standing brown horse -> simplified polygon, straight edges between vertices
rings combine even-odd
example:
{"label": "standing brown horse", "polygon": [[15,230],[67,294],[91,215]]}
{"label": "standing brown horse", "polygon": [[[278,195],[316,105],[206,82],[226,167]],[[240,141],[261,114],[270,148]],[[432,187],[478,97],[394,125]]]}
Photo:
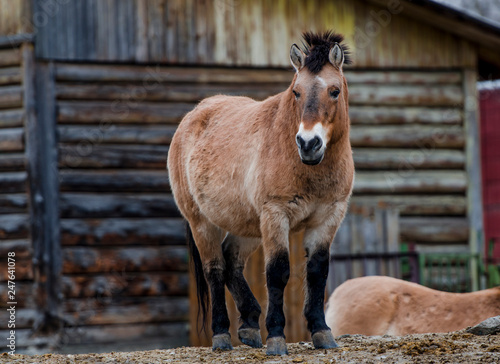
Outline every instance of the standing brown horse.
{"label": "standing brown horse", "polygon": [[307,297],[304,310],[315,348],[337,347],[324,316],[324,294],[328,270],[330,245],[344,216],[353,185],[354,169],[349,136],[348,91],[342,68],[350,59],[342,36],[331,32],[320,34],[304,33],[305,49],[292,45],[290,59],[296,73],[288,90],[260,102],[244,97],[215,96],[204,100],[182,120],[171,144],[168,159],[168,169],[172,190],[179,209],[189,223],[191,252],[194,260],[199,301],[204,312],[209,288],[212,308],[213,349],[232,350],[228,329],[230,325],[225,302],[224,285],[231,292],[241,316],[241,326],[237,332],[242,342],[253,347],[262,347],[258,323],[261,310],[243,275],[243,269],[249,256],[262,243],[265,257],[268,300],[266,327],[268,331],[267,355],[287,355],[284,331],[283,293],[290,275],[288,234],[305,229],[304,241],[307,258]]}

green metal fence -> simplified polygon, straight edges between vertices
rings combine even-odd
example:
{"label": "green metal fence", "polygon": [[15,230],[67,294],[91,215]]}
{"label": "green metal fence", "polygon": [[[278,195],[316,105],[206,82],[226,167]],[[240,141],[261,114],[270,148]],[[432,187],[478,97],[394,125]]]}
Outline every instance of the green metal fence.
{"label": "green metal fence", "polygon": [[[452,292],[470,292],[475,287],[479,287],[479,282],[473,282],[474,277],[481,277],[480,271],[482,264],[479,254],[465,254],[435,253],[431,254],[427,253],[419,253],[419,262],[420,284],[438,290]],[[477,270],[477,274],[471,274],[473,270]]]}

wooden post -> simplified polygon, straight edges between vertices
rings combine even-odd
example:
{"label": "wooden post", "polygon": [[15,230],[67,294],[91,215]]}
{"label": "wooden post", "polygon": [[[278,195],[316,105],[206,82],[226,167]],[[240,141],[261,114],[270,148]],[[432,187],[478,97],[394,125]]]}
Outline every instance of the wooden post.
{"label": "wooden post", "polygon": [[[476,85],[477,79],[476,68],[470,69],[466,68],[463,74],[464,106],[464,121],[466,140],[466,169],[468,182],[467,187],[467,214],[469,222],[469,241],[471,252],[474,254],[479,253],[481,257],[484,256],[482,202],[481,173],[479,117],[478,98]],[[479,289],[478,280],[478,260],[472,259],[471,266],[472,290],[475,291]]]}
{"label": "wooden post", "polygon": [[50,63],[36,63],[34,57],[33,44],[24,44],[23,49],[24,81],[24,103],[26,118],[25,126],[26,130],[26,145],[27,167],[29,178],[31,231],[34,254],[33,263],[34,268],[35,294],[39,311],[34,330],[45,333],[53,333],[61,328],[60,312],[61,290],[60,280],[62,264],[61,256],[59,221],[59,188],[57,164],[56,120],[54,76],[54,65]]}

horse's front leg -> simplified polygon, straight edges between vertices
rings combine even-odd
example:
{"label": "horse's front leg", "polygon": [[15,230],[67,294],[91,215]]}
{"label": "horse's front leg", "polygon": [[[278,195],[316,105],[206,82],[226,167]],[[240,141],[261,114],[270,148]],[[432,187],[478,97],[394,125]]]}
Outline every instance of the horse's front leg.
{"label": "horse's front leg", "polygon": [[332,333],[325,320],[324,306],[325,298],[325,291],[329,268],[330,254],[330,247],[338,227],[337,222],[335,225],[329,226],[326,224],[315,229],[306,230],[304,239],[307,256],[306,278],[307,282],[306,299],[304,310],[305,315],[315,348],[320,349],[334,348],[338,346],[333,337]]}
{"label": "horse's front leg", "polygon": [[283,212],[276,208],[267,205],[264,212],[261,216],[261,225],[262,241],[266,266],[266,279],[268,295],[268,306],[266,320],[266,326],[268,333],[267,342],[267,355],[284,355],[288,354],[284,333],[285,317],[283,309],[284,297],[284,290],[289,279],[290,274],[289,253],[288,243],[289,225],[288,220]]}

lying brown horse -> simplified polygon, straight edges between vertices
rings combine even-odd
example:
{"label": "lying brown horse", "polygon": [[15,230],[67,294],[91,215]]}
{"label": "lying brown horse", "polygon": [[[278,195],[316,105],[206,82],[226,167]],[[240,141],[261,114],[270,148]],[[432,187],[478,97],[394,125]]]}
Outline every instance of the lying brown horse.
{"label": "lying brown horse", "polygon": [[305,248],[307,256],[307,298],[304,311],[315,348],[331,348],[337,346],[325,321],[323,302],[329,262],[329,247],[344,216],[353,185],[354,169],[349,137],[348,90],[342,67],[350,61],[341,35],[327,32],[321,34],[304,33],[305,49],[301,50],[295,44],[291,47],[290,58],[296,73],[288,89],[261,102],[244,97],[216,96],[205,99],[181,121],[171,144],[168,159],[169,178],[174,196],[181,213],[188,221],[194,242],[191,246],[197,280],[198,295],[203,310],[209,288],[212,308],[213,349],[231,350],[229,322],[225,301],[224,286],[231,292],[241,316],[241,326],[237,332],[241,341],[253,347],[262,347],[258,323],[261,310],[242,273],[248,257],[262,243],[265,257],[268,298],[267,319],[267,354],[282,355],[287,353],[284,334],[283,292],[289,278],[289,233],[305,229]]}
{"label": "lying brown horse", "polygon": [[420,333],[430,333],[449,332],[459,330],[475,325],[492,316],[500,315],[500,289],[496,288],[469,293],[451,293],[434,290],[417,284],[393,278],[380,276],[371,276],[348,280],[337,288],[329,298],[326,315],[326,320],[335,336],[346,334],[382,335],[402,335]]}

